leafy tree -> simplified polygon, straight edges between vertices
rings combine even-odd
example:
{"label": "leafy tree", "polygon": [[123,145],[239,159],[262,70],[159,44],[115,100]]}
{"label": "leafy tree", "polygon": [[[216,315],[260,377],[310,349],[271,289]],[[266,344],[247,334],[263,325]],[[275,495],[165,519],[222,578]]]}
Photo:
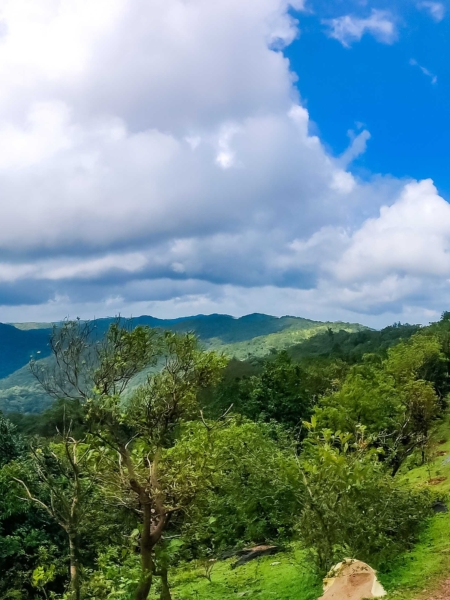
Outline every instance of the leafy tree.
{"label": "leafy tree", "polygon": [[325,377],[327,372],[335,374],[337,370],[333,370],[327,362],[327,369],[322,369],[316,365],[295,363],[285,350],[262,362],[261,373],[249,376],[231,378],[224,379],[217,387],[212,403],[218,412],[222,412],[232,404],[235,411],[253,420],[266,422],[275,421],[284,425],[289,428],[298,430],[301,426],[303,420],[308,419],[319,394],[323,393],[331,384],[330,377]]}
{"label": "leafy tree", "polygon": [[[178,424],[199,414],[197,398],[199,390],[212,384],[225,364],[225,360],[214,353],[201,351],[195,336],[191,334],[179,335],[169,332],[162,334],[144,327],[127,330],[117,322],[110,327],[104,339],[96,340],[91,325],[78,322],[66,322],[62,328],[54,331],[51,344],[54,355],[52,370],[43,371],[34,363],[33,368],[36,376],[48,392],[58,397],[83,400],[87,410],[89,428],[100,443],[110,449],[109,467],[104,479],[105,495],[113,502],[131,509],[140,521],[140,547],[142,574],[135,596],[139,600],[147,599],[151,587],[154,570],[154,552],[172,515],[190,501],[191,491],[185,496],[174,494],[172,487],[163,488],[160,478],[160,463],[162,451],[174,444]],[[134,375],[150,365],[160,368],[150,374],[146,384],[137,388],[127,401],[123,402],[123,395]]]}
{"label": "leafy tree", "polygon": [[[16,471],[15,464],[20,464],[22,472],[26,471],[26,445],[23,439],[17,435],[15,428],[0,414],[0,573],[0,597],[7,597],[13,593],[18,598],[34,598],[41,595],[38,589],[42,589],[43,577],[39,577],[40,572],[44,576],[44,563],[53,565],[53,571],[50,578],[47,578],[46,583],[51,582],[52,589],[61,591],[63,587],[63,577],[61,572],[63,552],[63,543],[57,528],[46,515],[19,498],[18,490],[11,483],[12,473]],[[28,470],[27,477],[36,478],[35,472]]]}
{"label": "leafy tree", "polygon": [[364,425],[376,444],[385,450],[384,458],[391,464],[393,475],[397,472],[404,460],[416,450],[420,449],[423,455],[430,436],[432,425],[439,412],[438,396],[433,385],[444,361],[439,342],[435,337],[417,334],[406,342],[402,342],[389,350],[386,359],[372,355],[366,356],[362,364],[354,366],[347,376],[340,390],[323,398],[317,407],[315,413],[319,427],[327,427],[335,431],[340,430],[355,434],[360,425]]}
{"label": "leafy tree", "polygon": [[179,440],[164,456],[165,469],[175,473],[179,465],[187,465],[203,479],[198,492],[186,512],[175,518],[181,519],[179,526],[186,547],[196,556],[217,557],[222,551],[251,543],[261,543],[289,538],[292,534],[295,521],[300,511],[297,492],[299,480],[292,441],[279,426],[256,423],[240,418],[232,418],[221,425],[210,423],[206,429],[202,423],[194,422],[186,425]]}
{"label": "leafy tree", "polygon": [[314,419],[310,425],[311,433],[306,442],[305,454],[298,463],[304,480],[303,509],[299,526],[300,533],[306,546],[313,550],[320,570],[326,571],[332,564],[341,560],[346,556],[356,557],[376,565],[411,545],[420,525],[429,511],[430,502],[426,493],[416,493],[401,487],[386,472],[383,465],[377,458],[379,450],[373,447],[363,428],[358,428],[356,435],[339,433],[333,434],[330,430],[316,431]]}
{"label": "leafy tree", "polygon": [[266,362],[263,371],[257,381],[250,398],[250,405],[249,410],[253,411],[253,415],[263,420],[275,420],[293,428],[298,428],[304,419],[309,418],[312,408],[312,402],[305,388],[303,370],[299,364],[293,363],[287,352],[283,351],[276,356],[275,360]]}
{"label": "leafy tree", "polygon": [[[153,576],[160,578],[160,599],[166,600],[170,598],[168,573],[171,566],[183,559],[212,559],[225,550],[251,543],[286,540],[291,536],[300,511],[298,500],[299,475],[291,442],[280,428],[237,418],[225,418],[220,421],[194,421],[183,424],[174,444],[162,450],[158,465],[159,488],[164,491],[166,503],[170,499],[182,509],[173,512],[153,553]],[[117,554],[111,554],[109,560],[102,559],[99,570],[92,575],[91,586],[96,598],[107,596],[109,590],[125,585],[125,577],[134,581],[141,579],[132,555],[128,554],[126,572],[117,565]]]}
{"label": "leafy tree", "polygon": [[184,508],[192,499],[196,489],[190,471],[180,464],[177,476],[178,486],[174,481],[166,482],[161,476],[160,462],[164,449],[171,447],[175,442],[177,429],[182,422],[198,415],[199,409],[197,398],[198,390],[209,385],[218,377],[225,360],[212,352],[204,352],[199,349],[197,339],[191,334],[180,336],[166,331],[160,356],[163,365],[160,371],[150,376],[147,383],[136,390],[127,403],[122,404],[118,396],[101,395],[91,403],[90,418],[97,430],[97,435],[118,453],[119,460],[110,473],[112,486],[116,487],[118,497],[141,514],[141,530],[140,549],[142,565],[142,576],[136,592],[136,600],[145,600],[148,596],[153,578],[155,549],[169,523],[172,514]]}
{"label": "leafy tree", "polygon": [[[73,438],[69,433],[64,433],[59,443],[52,442],[46,446],[36,447],[31,447],[28,469],[35,474],[30,484],[19,477],[14,477],[15,481],[20,484],[25,493],[23,499],[33,503],[38,509],[42,510],[63,529],[67,536],[70,567],[70,591],[72,600],[80,600],[81,581],[80,576],[80,530],[88,514],[89,500],[95,481],[88,467],[88,463],[92,461],[93,453],[88,445]],[[98,457],[96,457],[97,464],[94,469],[98,468]],[[40,580],[45,576],[41,573]]]}

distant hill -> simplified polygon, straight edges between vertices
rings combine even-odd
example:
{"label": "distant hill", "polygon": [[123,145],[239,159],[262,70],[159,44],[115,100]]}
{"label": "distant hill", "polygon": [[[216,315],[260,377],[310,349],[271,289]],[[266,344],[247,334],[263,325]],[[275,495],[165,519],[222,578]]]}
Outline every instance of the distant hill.
{"label": "distant hill", "polygon": [[22,367],[29,362],[31,356],[47,356],[50,352],[48,341],[51,330],[47,329],[26,330],[21,330],[11,325],[0,323],[0,379],[5,377]]}
{"label": "distant hill", "polygon": [[[180,332],[193,331],[198,335],[205,348],[221,350],[230,356],[241,360],[253,357],[261,357],[276,351],[302,343],[316,335],[342,331],[347,333],[369,331],[363,325],[340,322],[322,322],[291,316],[277,317],[256,313],[237,318],[222,314],[200,315],[175,319],[159,319],[144,315],[131,320],[133,326],[143,325]],[[17,323],[6,325],[0,323],[0,411],[39,412],[52,401],[42,391],[32,376],[27,365],[31,356],[46,358],[50,353],[48,342],[52,327],[52,323]],[[111,318],[95,319],[98,332],[103,334],[115,319]]]}

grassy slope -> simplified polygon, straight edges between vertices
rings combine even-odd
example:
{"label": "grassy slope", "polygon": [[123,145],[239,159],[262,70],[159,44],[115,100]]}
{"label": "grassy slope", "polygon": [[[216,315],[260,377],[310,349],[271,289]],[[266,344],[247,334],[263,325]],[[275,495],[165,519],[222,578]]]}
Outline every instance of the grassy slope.
{"label": "grassy slope", "polygon": [[52,329],[54,323],[44,322],[24,322],[22,323],[11,323],[9,324],[20,330],[25,331],[45,329]]}
{"label": "grassy slope", "polygon": [[[291,552],[270,556],[255,560],[241,567],[231,570],[231,560],[218,562],[212,571],[211,584],[204,576],[204,570],[200,569],[178,571],[172,582],[172,592],[173,600],[224,600],[249,597],[261,600],[316,600],[321,593],[321,582],[313,572],[305,558],[304,552],[294,547]],[[160,596],[156,587],[151,596],[152,600],[156,599]]]}
{"label": "grassy slope", "polygon": [[[173,591],[173,600],[229,600],[241,597],[257,598],[261,600],[316,600],[321,594],[321,583],[314,574],[304,552],[297,546],[293,546],[293,550],[251,562],[247,565],[231,571],[231,561],[218,562],[212,573],[212,584],[206,580],[201,569],[192,568],[178,571],[172,579]],[[426,600],[442,580],[450,576],[450,512],[434,516],[426,527],[414,549],[400,556],[392,563],[388,572],[379,573],[379,577],[388,592],[387,600]],[[432,487],[444,494],[450,492],[450,463],[443,464],[446,457],[450,457],[450,416],[446,422],[441,425],[436,435],[436,440],[444,443],[436,444],[436,456],[427,466],[414,468],[403,475],[405,484],[419,486],[427,485],[429,478],[446,477],[446,480]],[[158,598],[156,588],[152,600]],[[437,456],[438,453],[446,452],[446,456]]]}
{"label": "grassy slope", "polygon": [[[391,569],[388,573],[380,574],[380,578],[389,593],[387,597],[390,600],[412,600],[429,598],[430,592],[439,585],[440,581],[450,576],[450,512],[434,516],[413,550],[401,556],[391,565]],[[441,477],[446,479],[437,485],[433,485],[433,489],[447,495],[450,491],[450,461],[445,464],[446,460],[450,457],[450,416],[446,420],[441,426],[436,435],[435,457],[429,465],[413,469],[403,476],[405,481],[411,485],[420,486],[427,485],[427,480]],[[446,452],[442,457],[437,454]]]}
{"label": "grassy slope", "polygon": [[262,336],[258,336],[242,341],[231,343],[224,343],[223,339],[214,338],[205,341],[206,348],[215,349],[219,349],[230,356],[243,360],[253,357],[262,357],[274,350],[280,350],[288,348],[294,345],[301,344],[319,334],[324,334],[330,329],[335,332],[343,331],[353,333],[368,329],[363,326],[357,324],[343,323],[339,322],[333,323],[327,323],[309,322],[306,324],[295,323],[295,322],[281,331]]}

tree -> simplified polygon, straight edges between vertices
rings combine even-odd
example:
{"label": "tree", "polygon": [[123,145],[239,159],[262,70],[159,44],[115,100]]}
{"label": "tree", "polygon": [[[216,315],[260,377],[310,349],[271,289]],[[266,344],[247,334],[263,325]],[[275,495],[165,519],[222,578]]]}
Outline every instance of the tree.
{"label": "tree", "polygon": [[413,492],[398,485],[395,480],[386,473],[384,466],[377,458],[378,451],[372,444],[363,427],[358,428],[356,435],[333,433],[329,430],[317,431],[313,419],[309,427],[311,431],[305,443],[305,453],[298,461],[304,484],[302,497],[303,507],[299,527],[301,536],[306,546],[312,549],[320,569],[325,572],[335,563],[348,556],[357,558],[378,565],[396,553],[410,547],[421,523],[429,513],[429,498],[426,492]]}
{"label": "tree", "polygon": [[[119,505],[129,507],[139,520],[141,529],[140,546],[142,574],[135,596],[139,600],[147,599],[152,584],[155,547],[159,542],[172,514],[181,509],[188,498],[176,497],[171,490],[163,488],[160,477],[160,463],[162,451],[174,443],[178,426],[184,420],[198,416],[200,408],[197,399],[199,390],[215,382],[226,361],[215,353],[201,351],[193,334],[178,335],[170,332],[163,333],[143,327],[127,330],[118,321],[110,327],[104,339],[95,339],[93,325],[67,321],[62,328],[54,330],[51,345],[54,357],[52,369],[44,370],[36,363],[32,364],[33,371],[45,389],[56,397],[79,399],[85,403],[89,428],[100,444],[110,449],[109,466],[103,481],[105,494]],[[145,384],[136,389],[125,403],[123,396],[134,376],[148,366],[154,367]]]}
{"label": "tree", "polygon": [[73,438],[69,432],[63,434],[59,443],[52,442],[42,447],[31,447],[29,458],[29,467],[35,475],[32,482],[34,487],[15,475],[14,480],[21,485],[25,493],[23,499],[32,503],[41,510],[46,512],[66,533],[68,542],[70,570],[70,589],[72,600],[80,600],[81,581],[80,576],[80,530],[88,513],[88,501],[94,487],[94,478],[88,468],[88,463],[92,460],[93,454],[88,445]]}
{"label": "tree", "polygon": [[439,412],[440,405],[433,378],[439,372],[444,361],[437,337],[416,334],[409,340],[390,349],[385,360],[376,355],[366,355],[362,364],[355,365],[344,380],[341,389],[321,399],[315,410],[318,427],[348,432],[356,434],[359,425],[364,425],[367,431],[372,437],[374,444],[383,448],[385,452],[381,457],[391,465],[394,476],[407,457],[419,448],[424,458],[425,447],[428,443],[433,423]]}
{"label": "tree", "polygon": [[[17,464],[24,473],[27,469],[27,453],[25,441],[16,431],[9,421],[0,414],[0,573],[0,597],[35,598],[39,593],[32,583],[30,575],[42,567],[43,557],[47,556],[54,566],[59,565],[64,553],[63,543],[60,538],[58,529],[47,516],[28,503],[18,498],[17,488],[11,484],[13,473],[17,473]],[[52,577],[52,587],[54,591],[62,591],[62,578],[58,570],[54,570]],[[35,477],[35,473],[30,471],[26,474],[31,478]]]}
{"label": "tree", "polygon": [[251,419],[268,422],[274,420],[292,429],[297,429],[301,428],[302,421],[310,417],[316,397],[316,374],[310,366],[306,367],[293,361],[285,350],[273,357],[264,361],[260,373],[255,375],[223,380],[215,391],[213,402],[222,411],[233,403],[234,410]]}
{"label": "tree", "polygon": [[141,530],[140,548],[142,568],[141,580],[136,592],[136,600],[146,600],[152,584],[155,548],[160,541],[173,513],[180,510],[191,501],[195,488],[192,484],[189,471],[179,464],[177,479],[187,483],[177,486],[162,479],[160,465],[164,450],[171,447],[175,442],[177,430],[182,422],[198,416],[200,408],[197,401],[198,391],[214,382],[225,364],[225,359],[212,352],[203,352],[199,347],[196,337],[191,334],[181,336],[167,331],[163,336],[160,356],[161,370],[149,376],[147,383],[137,389],[126,403],[121,404],[119,396],[99,395],[90,405],[90,418],[99,438],[116,451],[119,459],[116,465],[110,472],[110,490],[115,487],[115,495],[119,502],[124,502],[134,509],[141,518]]}
{"label": "tree", "polygon": [[132,378],[146,367],[155,366],[159,353],[159,333],[147,327],[132,328],[131,324],[118,317],[110,326],[105,335],[98,331],[95,321],[66,320],[62,325],[54,326],[50,340],[52,360],[44,364],[40,361],[31,360],[30,365],[31,371],[46,392],[57,400],[86,402],[95,394],[99,396],[119,396],[124,393]]}
{"label": "tree", "polygon": [[[160,578],[160,599],[166,600],[170,597],[169,570],[181,560],[202,560],[208,565],[225,550],[239,548],[246,544],[288,540],[292,534],[300,512],[298,489],[300,484],[293,445],[283,428],[226,415],[220,420],[199,420],[182,423],[174,444],[161,450],[158,471],[160,489],[164,491],[166,505],[181,508],[172,512],[153,554],[153,576]],[[117,589],[123,579],[123,569],[116,566],[117,557],[113,555],[100,572],[94,575],[93,582],[109,580],[105,586],[108,590]],[[138,577],[133,567],[127,567],[127,578]],[[123,496],[117,490],[118,502]],[[99,597],[97,585],[95,597]]]}
{"label": "tree", "polygon": [[190,549],[192,556],[217,557],[221,552],[247,544],[287,539],[292,535],[295,522],[300,512],[297,490],[299,481],[292,440],[280,426],[257,423],[238,417],[234,417],[221,424],[210,422],[208,430],[197,421],[187,424],[175,446],[166,453],[165,460],[165,469],[171,468],[174,473],[177,464],[191,465],[192,471],[201,474],[203,480],[193,501],[182,516],[183,522],[178,525],[186,548]]}

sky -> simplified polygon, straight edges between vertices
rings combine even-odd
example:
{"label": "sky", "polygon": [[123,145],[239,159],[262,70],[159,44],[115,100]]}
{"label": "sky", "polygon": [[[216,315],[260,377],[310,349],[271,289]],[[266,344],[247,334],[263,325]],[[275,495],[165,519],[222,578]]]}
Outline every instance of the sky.
{"label": "sky", "polygon": [[296,315],[321,320],[346,320],[379,327],[395,322],[428,323],[450,308],[450,187],[449,154],[450,110],[450,1],[417,0],[167,0],[0,0],[0,322],[49,321],[70,317],[92,318],[109,315],[175,317],[204,313]]}

